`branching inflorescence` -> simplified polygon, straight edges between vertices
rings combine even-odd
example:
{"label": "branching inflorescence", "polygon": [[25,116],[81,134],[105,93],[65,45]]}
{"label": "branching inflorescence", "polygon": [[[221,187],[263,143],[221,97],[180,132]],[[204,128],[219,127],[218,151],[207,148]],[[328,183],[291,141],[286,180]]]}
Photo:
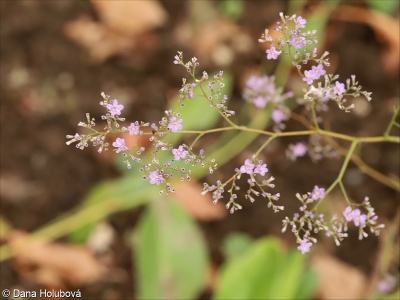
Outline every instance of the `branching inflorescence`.
{"label": "branching inflorescence", "polygon": [[[364,91],[353,76],[343,82],[338,81],[339,76],[327,73],[324,67],[329,67],[328,51],[318,57],[316,31],[305,30],[307,22],[304,18],[294,15],[289,17],[282,14],[274,30],[280,35],[275,39],[266,31],[258,41],[269,45],[266,55],[268,60],[276,60],[282,55],[289,56],[295,68],[306,86],[297,104],[305,106],[308,116],[303,123],[309,130],[284,132],[285,127],[284,122],[294,116],[285,101],[294,96],[293,92],[283,92],[283,88],[277,88],[273,76],[252,76],[246,81],[243,98],[260,109],[270,108],[274,131],[266,131],[238,125],[231,119],[236,113],[227,106],[228,96],[221,94],[224,84],[222,71],[211,77],[204,70],[200,78],[196,78],[196,68],[200,65],[195,57],[184,63],[182,51],[174,57],[174,63],[184,67],[189,75],[189,79],[184,77],[180,91],[180,102],[183,107],[186,101],[207,101],[229,126],[202,131],[184,131],[185,123],[180,114],[170,110],[165,111],[165,116],[157,123],[136,121],[124,126],[119,125],[126,120],[120,117],[124,108],[118,101],[103,93],[100,104],[107,112],[101,117],[106,123],[103,132],[95,129],[95,120],[87,114],[86,122],[81,122],[77,125],[87,129],[90,133],[69,135],[67,144],[76,143],[76,148],[83,149],[91,143],[101,153],[109,148],[109,136],[124,133],[138,137],[134,146],[128,147],[124,138],[117,136],[111,144],[115,152],[123,156],[127,167],[136,165],[142,174],[143,179],[154,185],[160,186],[160,194],[174,192],[172,179],[191,180],[191,169],[196,166],[206,167],[211,174],[218,167],[214,159],[207,160],[203,149],[197,149],[197,143],[205,134],[232,130],[258,134],[269,137],[252,156],[245,159],[242,165],[234,169],[234,174],[226,181],[219,180],[214,184],[204,183],[203,194],[211,193],[214,204],[226,197],[226,207],[232,213],[243,208],[239,203],[241,197],[239,180],[248,187],[243,198],[252,202],[257,198],[264,198],[275,213],[284,210],[284,206],[276,205],[281,193],[272,193],[274,177],[270,175],[267,165],[259,156],[269,142],[276,138],[288,136],[309,136],[309,141],[289,145],[286,154],[293,161],[308,154],[313,161],[344,155],[345,159],[337,179],[326,189],[316,185],[312,191],[302,195],[299,193],[295,195],[300,202],[299,212],[291,218],[286,216],[283,220],[283,231],[290,227],[297,240],[299,250],[303,253],[309,252],[312,244],[317,242],[319,232],[323,231],[327,237],[332,237],[337,245],[346,237],[349,225],[359,228],[359,239],[367,237],[367,229],[377,235],[384,226],[377,223],[377,217],[367,197],[361,204],[351,202],[342,183],[343,175],[358,144],[372,142],[400,142],[398,137],[390,136],[390,129],[397,124],[394,116],[384,135],[380,137],[358,138],[321,129],[320,124],[319,112],[328,110],[328,102],[334,101],[342,111],[350,112],[354,104],[347,105],[347,98],[363,95],[369,102],[371,93]],[[349,205],[340,215],[325,216],[318,212],[319,203],[329,197],[329,193],[338,185]],[[177,145],[167,142],[166,136],[178,133],[198,135],[190,145],[184,143]],[[340,139],[351,143],[350,148],[344,152],[337,149],[331,139]],[[139,141],[146,136],[152,142],[148,150]],[[195,99],[194,89],[201,90],[201,99]]]}

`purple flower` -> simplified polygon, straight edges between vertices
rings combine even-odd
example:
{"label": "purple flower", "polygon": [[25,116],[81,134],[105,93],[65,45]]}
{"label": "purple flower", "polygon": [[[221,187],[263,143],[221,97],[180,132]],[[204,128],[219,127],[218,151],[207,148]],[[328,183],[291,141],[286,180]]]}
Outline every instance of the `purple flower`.
{"label": "purple flower", "polygon": [[182,129],[183,127],[181,123],[182,123],[182,119],[178,119],[174,116],[170,118],[169,123],[167,127],[170,130],[175,133],[176,132]]}
{"label": "purple flower", "polygon": [[296,248],[302,252],[302,254],[303,254],[310,251],[310,249],[312,245],[311,241],[310,243],[305,237],[302,241],[301,239],[299,243],[300,245]]}
{"label": "purple flower", "polygon": [[278,124],[287,119],[287,117],[281,110],[275,109],[272,112],[271,117],[276,124]]}
{"label": "purple flower", "polygon": [[312,66],[312,69],[304,72],[303,82],[304,81],[306,81],[308,85],[312,84],[313,80],[317,80],[322,76],[326,74],[326,72],[323,68],[323,65],[321,64],[316,65],[318,66]]}
{"label": "purple flower", "polygon": [[305,19],[300,16],[298,16],[294,21],[296,25],[296,29],[305,28],[305,26],[307,22]]}
{"label": "purple flower", "polygon": [[111,114],[111,116],[120,115],[122,110],[123,110],[124,106],[120,104],[118,104],[118,102],[115,98],[113,101],[112,99],[112,104],[107,104],[106,107],[109,111]]}
{"label": "purple flower", "polygon": [[115,142],[113,142],[112,146],[116,147],[117,149],[116,148],[116,153],[118,153],[122,151],[126,151],[128,149],[125,144],[125,140],[122,138],[117,138]]}
{"label": "purple flower", "polygon": [[277,51],[275,47],[271,47],[270,49],[266,50],[267,55],[267,59],[272,59],[276,60],[281,53],[281,51]]}
{"label": "purple flower", "polygon": [[314,79],[314,74],[311,70],[307,70],[305,71],[304,72],[304,76],[302,80],[306,82],[309,86],[310,85],[313,83]]}
{"label": "purple flower", "polygon": [[383,279],[380,280],[377,285],[377,290],[382,293],[388,293],[392,291],[396,286],[397,281],[396,276],[390,274],[386,274]]}
{"label": "purple flower", "polygon": [[320,188],[317,186],[315,186],[313,192],[312,190],[311,196],[314,201],[321,199],[323,199],[325,196],[325,190],[324,188]]}
{"label": "purple flower", "polygon": [[165,180],[162,175],[163,174],[160,174],[158,170],[154,171],[149,174],[150,181],[150,184],[154,184],[159,185],[165,181]]}
{"label": "purple flower", "polygon": [[343,212],[343,216],[344,216],[347,222],[348,222],[352,221],[353,217],[352,214],[352,210],[351,206],[348,206]]}
{"label": "purple flower", "polygon": [[255,106],[259,108],[263,108],[265,107],[267,103],[267,99],[266,98],[261,96],[258,96],[254,98],[253,102]]}
{"label": "purple flower", "polygon": [[252,162],[248,159],[246,159],[245,162],[245,164],[240,168],[240,172],[244,174],[244,173],[251,174],[253,173],[253,168],[254,170],[255,165],[251,163]]}
{"label": "purple flower", "polygon": [[347,222],[353,221],[355,226],[357,226],[366,227],[367,215],[363,214],[360,213],[362,212],[358,209],[351,210],[353,209],[349,206],[343,211],[343,216],[344,216]]}
{"label": "purple flower", "polygon": [[188,151],[184,150],[183,146],[181,144],[177,149],[173,149],[172,152],[174,156],[174,160],[180,160],[181,158],[184,159],[187,157]]}
{"label": "purple flower", "polygon": [[250,89],[260,93],[273,94],[275,91],[275,85],[274,80],[275,80],[274,76],[266,76],[260,77],[253,75],[251,76],[250,76],[246,82],[246,87]]}
{"label": "purple flower", "polygon": [[304,47],[305,43],[306,40],[304,36],[295,35],[295,34],[291,36],[291,40],[289,41],[289,45],[293,46],[296,49],[300,49]]}
{"label": "purple flower", "polygon": [[129,134],[132,135],[138,135],[140,131],[139,132],[140,127],[139,126],[134,124],[135,123],[131,123],[128,128]]}
{"label": "purple flower", "polygon": [[365,227],[366,223],[367,217],[365,214],[361,214],[361,211],[358,209],[354,209],[352,213],[352,217],[354,224],[354,225],[358,227],[358,226]]}
{"label": "purple flower", "polygon": [[293,155],[296,157],[301,157],[305,156],[308,150],[307,147],[304,142],[300,142],[293,145],[292,146]]}
{"label": "purple flower", "polygon": [[260,163],[255,167],[254,172],[254,173],[259,174],[262,176],[264,176],[267,171],[268,173],[268,169],[266,164],[262,164]]}
{"label": "purple flower", "polygon": [[323,65],[321,64],[316,65],[318,66],[312,66],[312,70],[314,74],[314,79],[317,80],[322,76],[326,74],[326,72],[323,68]]}
{"label": "purple flower", "polygon": [[334,85],[333,90],[336,94],[341,95],[346,91],[345,86],[344,84],[337,81],[335,83],[335,87]]}

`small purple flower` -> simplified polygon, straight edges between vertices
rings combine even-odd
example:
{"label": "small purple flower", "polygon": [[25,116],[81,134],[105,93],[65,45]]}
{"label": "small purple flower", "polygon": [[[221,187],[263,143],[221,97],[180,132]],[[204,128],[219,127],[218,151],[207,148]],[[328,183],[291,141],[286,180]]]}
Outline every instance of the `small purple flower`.
{"label": "small purple flower", "polygon": [[128,128],[129,134],[132,135],[138,135],[140,131],[140,129],[139,125],[137,125],[133,123],[131,123]]}
{"label": "small purple flower", "polygon": [[182,123],[182,119],[178,119],[174,116],[170,118],[169,123],[167,127],[170,130],[175,133],[176,132],[182,129],[183,127],[181,123]]}
{"label": "small purple flower", "polygon": [[244,174],[245,173],[249,174],[249,175],[253,173],[253,168],[254,170],[255,165],[251,163],[252,162],[248,159],[246,159],[245,162],[245,164],[240,168],[240,172]]}
{"label": "small purple flower", "polygon": [[325,190],[324,188],[320,188],[317,186],[315,186],[313,192],[312,190],[311,196],[314,201],[321,199],[323,199],[325,196]]}
{"label": "small purple flower", "polygon": [[276,124],[278,124],[285,120],[287,120],[287,117],[281,110],[275,109],[272,112],[271,117]]}
{"label": "small purple flower", "polygon": [[118,153],[122,151],[126,151],[128,149],[126,145],[125,144],[125,140],[122,138],[117,138],[115,142],[113,142],[112,146],[116,147],[117,149],[116,148],[116,153]]}
{"label": "small purple flower", "polygon": [[326,74],[326,72],[323,68],[323,65],[321,64],[316,65],[318,66],[312,66],[312,69],[304,72],[303,82],[304,81],[306,81],[308,85],[312,84],[313,80],[317,80],[322,76]]}
{"label": "small purple flower", "polygon": [[296,49],[300,49],[304,47],[305,43],[306,40],[304,36],[295,35],[295,34],[291,36],[291,40],[288,43]]}
{"label": "small purple flower", "polygon": [[301,239],[299,243],[300,245],[296,248],[302,252],[302,254],[303,254],[310,251],[310,249],[312,245],[311,241],[310,243],[305,237],[302,241]]}
{"label": "small purple flower", "polygon": [[258,96],[254,98],[253,102],[255,106],[259,108],[263,108],[265,107],[267,103],[267,99],[266,98],[261,96]]}
{"label": "small purple flower", "polygon": [[296,29],[305,28],[305,26],[307,22],[305,19],[300,16],[298,16],[294,21],[296,25]]}
{"label": "small purple flower", "polygon": [[305,156],[308,150],[307,147],[304,142],[300,142],[293,145],[292,146],[293,155],[296,157],[301,157]]}
{"label": "small purple flower", "polygon": [[313,83],[314,79],[314,74],[311,70],[307,70],[305,71],[304,72],[304,76],[302,80],[306,82],[309,86],[310,85]]}
{"label": "small purple flower", "polygon": [[262,176],[264,176],[267,171],[268,173],[268,169],[266,164],[261,164],[261,163],[257,165],[254,170],[254,173],[259,174]]}
{"label": "small purple flower", "polygon": [[318,66],[312,66],[312,70],[314,74],[314,79],[317,80],[322,76],[326,74],[326,72],[323,68],[323,65],[321,64],[316,65]]}
{"label": "small purple flower", "polygon": [[345,218],[347,222],[348,222],[352,221],[353,217],[352,213],[352,209],[351,206],[347,206],[345,210],[343,211],[343,215]]}
{"label": "small purple flower", "polygon": [[112,104],[107,104],[106,107],[109,111],[111,114],[111,116],[120,115],[122,110],[123,110],[124,106],[120,104],[118,104],[118,102],[115,98],[113,101],[112,99]]}
{"label": "small purple flower", "polygon": [[380,280],[377,285],[377,290],[382,293],[388,293],[392,291],[396,286],[397,281],[396,276],[395,276],[391,274],[386,274],[383,279]]}
{"label": "small purple flower", "polygon": [[367,217],[365,214],[361,214],[361,211],[358,209],[354,209],[352,213],[352,217],[354,224],[354,225],[358,227],[358,226],[365,227],[366,223]]}
{"label": "small purple flower", "polygon": [[162,184],[165,180],[161,173],[160,175],[158,170],[154,171],[149,174],[150,181],[150,184],[154,184],[158,185]]}
{"label": "small purple flower", "polygon": [[174,160],[180,160],[181,158],[184,159],[187,157],[188,151],[184,150],[183,146],[181,144],[177,149],[173,149],[172,152],[174,156]]}
{"label": "small purple flower", "polygon": [[277,51],[275,47],[271,47],[270,49],[266,50],[267,55],[267,59],[269,60],[272,59],[276,60],[281,53],[281,51]]}
{"label": "small purple flower", "polygon": [[344,84],[337,81],[336,80],[335,85],[333,88],[333,90],[337,95],[341,95],[346,91],[345,86]]}

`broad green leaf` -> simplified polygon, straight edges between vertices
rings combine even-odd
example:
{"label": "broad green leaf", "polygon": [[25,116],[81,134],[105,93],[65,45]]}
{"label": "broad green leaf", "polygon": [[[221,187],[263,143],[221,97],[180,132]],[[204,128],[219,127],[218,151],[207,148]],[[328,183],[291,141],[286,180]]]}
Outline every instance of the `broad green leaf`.
{"label": "broad green leaf", "polygon": [[[215,292],[214,299],[301,299],[311,299],[316,289],[316,285],[315,276],[311,275],[305,267],[305,256],[297,252],[286,253],[278,240],[274,238],[263,238],[252,245],[242,256],[231,259],[229,259],[220,272]],[[302,291],[303,285],[306,285],[306,292]]]}
{"label": "broad green leaf", "polygon": [[225,257],[229,259],[235,258],[240,256],[248,250],[253,241],[252,237],[251,237],[247,234],[235,232],[237,233],[232,233],[230,234],[224,239],[222,247],[223,252]]}
{"label": "broad green leaf", "polygon": [[137,267],[137,278],[138,299],[196,299],[204,284],[208,261],[205,243],[197,225],[181,207],[173,201],[162,199],[159,201],[154,201],[150,204],[142,217],[132,238],[134,260]]}
{"label": "broad green leaf", "polygon": [[[111,207],[117,211],[119,210],[130,209],[141,205],[147,202],[152,196],[157,194],[156,188],[142,179],[139,173],[135,173],[134,176],[125,176],[114,180],[101,183],[94,187],[88,195],[84,199],[80,209],[89,208],[93,205],[101,205],[102,202],[113,201],[106,206],[99,207],[109,211],[109,207]],[[106,210],[104,212],[97,210],[96,213],[98,217],[93,216],[85,225],[76,230],[72,231],[69,235],[69,240],[75,243],[81,243],[85,242],[96,224],[103,220],[108,215]]]}

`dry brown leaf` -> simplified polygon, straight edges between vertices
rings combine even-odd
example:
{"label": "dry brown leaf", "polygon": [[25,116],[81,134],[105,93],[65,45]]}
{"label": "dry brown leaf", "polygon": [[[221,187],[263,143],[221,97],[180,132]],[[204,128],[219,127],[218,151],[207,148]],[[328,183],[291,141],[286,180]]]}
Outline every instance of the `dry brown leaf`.
{"label": "dry brown leaf", "polygon": [[337,259],[327,254],[322,254],[312,258],[311,263],[311,267],[318,275],[320,282],[320,286],[319,295],[321,299],[337,299],[335,300],[344,299],[349,300],[356,299],[354,300],[362,299],[363,291],[365,290],[367,283],[365,276],[357,269],[340,261]]}
{"label": "dry brown leaf", "polygon": [[92,0],[91,2],[98,13],[102,21],[109,27],[126,35],[133,36],[138,34],[161,26],[165,24],[168,18],[167,13],[158,1],[127,1],[123,0],[103,1]]}
{"label": "dry brown leaf", "polygon": [[[229,19],[220,18],[215,21],[207,24],[195,30],[193,27],[191,31],[177,29],[176,35],[184,32],[184,35],[190,37],[188,44],[193,46],[192,48],[194,52],[201,60],[205,64],[211,63],[221,66],[229,65],[235,60],[236,55],[250,52],[254,47],[251,37],[242,28]],[[185,28],[189,24],[182,24]]]}
{"label": "dry brown leaf", "polygon": [[211,195],[208,193],[204,196],[201,195],[202,190],[202,186],[197,182],[192,181],[190,182],[178,182],[174,184],[175,194],[174,192],[175,197],[174,198],[181,203],[191,216],[198,220],[203,221],[210,221],[219,219],[223,218],[226,214],[226,209],[221,203],[213,204]]}
{"label": "dry brown leaf", "polygon": [[76,286],[83,285],[95,282],[101,279],[105,271],[105,267],[98,262],[98,261],[86,247],[57,243],[49,243],[36,239],[30,237],[24,233],[14,231],[9,237],[9,243],[15,255],[15,260],[18,273],[27,279],[48,287],[61,288],[68,284]]}
{"label": "dry brown leaf", "polygon": [[396,74],[399,70],[400,56],[400,32],[399,19],[377,11],[361,7],[342,5],[336,9],[332,15],[332,19],[343,21],[361,23],[368,25],[373,29],[377,37],[382,43],[384,47],[382,58],[385,70],[390,75]]}
{"label": "dry brown leaf", "polygon": [[94,21],[87,17],[82,17],[78,19],[67,23],[64,28],[65,35],[88,50],[92,59],[96,62],[102,62],[108,58],[116,54],[121,54],[130,53],[135,48],[136,44],[135,40],[132,39],[114,32],[101,24]]}

